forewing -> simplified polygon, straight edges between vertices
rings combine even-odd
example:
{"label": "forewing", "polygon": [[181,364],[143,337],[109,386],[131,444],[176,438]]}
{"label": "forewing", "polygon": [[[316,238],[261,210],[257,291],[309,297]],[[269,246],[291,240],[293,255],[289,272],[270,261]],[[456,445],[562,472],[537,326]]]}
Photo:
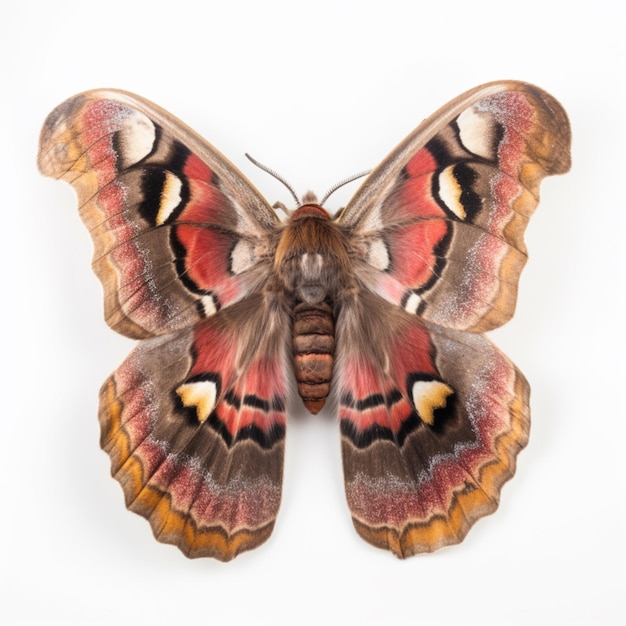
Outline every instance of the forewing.
{"label": "forewing", "polygon": [[378,547],[389,549],[401,558],[460,542],[477,519],[496,510],[502,485],[514,475],[517,453],[527,444],[529,425],[528,384],[521,373],[485,336],[443,328],[424,322],[366,292],[353,302],[344,303],[338,322],[338,366],[335,382],[339,405],[346,494],[355,527],[361,536]]}
{"label": "forewing", "polygon": [[527,258],[523,237],[528,220],[538,204],[540,180],[547,175],[563,173],[570,168],[570,129],[566,114],[558,101],[536,87],[519,82],[499,82],[481,86],[455,99],[424,122],[396,148],[366,180],[338,220],[349,230],[361,265],[356,270],[363,283],[389,301],[428,320],[451,328],[481,332],[501,325],[512,316],[515,306],[519,276]]}
{"label": "forewing", "polygon": [[104,286],[105,318],[112,328],[131,337],[142,338],[187,327],[252,293],[266,274],[273,230],[278,222],[273,210],[235,167],[184,124],[155,105],[135,95],[112,90],[100,90],[77,95],[57,107],[46,119],[40,138],[39,166],[43,174],[68,181],[77,192],[81,216],[94,241],[94,269]]}
{"label": "forewing", "polygon": [[210,556],[225,561],[264,542],[271,533],[280,503],[284,447],[287,355],[286,314],[275,305],[253,295],[191,328],[142,341],[102,387],[100,404],[101,444],[111,457],[112,475],[121,483],[128,508],[148,519],[157,540],[177,545],[188,557]]}

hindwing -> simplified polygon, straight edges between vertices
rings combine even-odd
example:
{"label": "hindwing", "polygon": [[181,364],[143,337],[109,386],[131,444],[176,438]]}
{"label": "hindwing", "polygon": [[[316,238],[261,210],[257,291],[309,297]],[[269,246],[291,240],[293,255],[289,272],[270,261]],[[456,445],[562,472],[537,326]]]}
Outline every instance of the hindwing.
{"label": "hindwing", "polygon": [[225,561],[269,538],[280,505],[286,416],[288,337],[279,329],[288,322],[284,313],[258,297],[251,297],[188,329],[142,341],[102,387],[100,403],[101,445],[111,458],[112,475],[122,484],[128,508],[148,518],[157,540],[177,545],[188,557],[211,556]]}
{"label": "hindwing", "polygon": [[439,327],[396,308],[373,294],[363,293],[355,303],[360,311],[350,311],[350,303],[337,321],[341,329],[346,317],[356,318],[371,342],[364,350],[350,331],[343,329],[338,347],[342,362],[335,381],[338,395],[346,495],[356,529],[365,539],[402,557],[460,542],[477,519],[496,510],[502,485],[514,475],[517,453],[527,444],[529,427],[529,386],[521,372],[483,335]]}

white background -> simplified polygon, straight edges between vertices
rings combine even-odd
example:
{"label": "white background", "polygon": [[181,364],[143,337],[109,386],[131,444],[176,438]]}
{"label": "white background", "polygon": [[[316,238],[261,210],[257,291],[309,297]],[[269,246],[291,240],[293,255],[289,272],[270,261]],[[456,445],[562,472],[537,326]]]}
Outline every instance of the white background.
{"label": "white background", "polygon": [[[625,18],[623,1],[425,2],[270,1],[82,2],[56,0],[5,5],[0,15],[2,234],[3,411],[0,417],[0,620],[4,624],[289,624],[293,623],[460,624],[623,624],[625,582],[624,362],[625,204]],[[109,476],[109,459],[99,449],[96,413],[98,387],[130,349],[132,342],[115,335],[102,321],[100,285],[90,271],[91,243],[78,217],[72,189],[38,175],[35,164],[38,131],[48,111],[72,94],[93,87],[119,87],[142,94],[185,120],[239,166],[269,199],[291,203],[287,190],[243,159],[245,150],[282,173],[300,193],[310,188],[321,194],[336,181],[374,165],[427,115],[467,88],[499,78],[517,78],[538,84],[558,98],[569,112],[574,135],[572,172],[544,182],[541,205],[526,234],[531,259],[522,277],[516,318],[491,336],[520,367],[532,384],[533,427],[529,447],[520,455],[517,477],[505,487],[499,512],[478,522],[462,545],[403,561],[363,543],[353,530],[343,495],[337,426],[332,416],[298,418],[289,424],[283,502],[273,537],[263,546],[226,565],[209,560],[188,561],[175,548],[156,543],[145,520],[126,511],[119,486]],[[335,210],[357,186],[353,186],[327,203]]]}

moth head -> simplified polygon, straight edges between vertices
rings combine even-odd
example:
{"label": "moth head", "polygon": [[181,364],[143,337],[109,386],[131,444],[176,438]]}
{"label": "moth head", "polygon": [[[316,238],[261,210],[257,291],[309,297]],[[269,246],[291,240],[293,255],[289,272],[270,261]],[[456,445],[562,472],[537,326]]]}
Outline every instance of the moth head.
{"label": "moth head", "polygon": [[311,191],[307,191],[300,201],[294,193],[297,202],[296,209],[288,209],[285,204],[279,201],[275,202],[271,207],[277,210],[280,210],[289,218],[293,217],[300,208],[311,205],[321,207],[321,202],[319,204],[315,193]]}

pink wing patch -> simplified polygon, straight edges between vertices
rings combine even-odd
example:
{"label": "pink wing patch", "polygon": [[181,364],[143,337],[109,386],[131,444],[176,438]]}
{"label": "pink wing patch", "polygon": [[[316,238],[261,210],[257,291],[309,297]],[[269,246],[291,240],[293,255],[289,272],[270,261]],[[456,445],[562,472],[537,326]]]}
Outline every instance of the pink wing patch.
{"label": "pink wing patch", "polygon": [[403,440],[409,430],[419,425],[419,419],[407,389],[417,380],[433,381],[439,376],[432,360],[433,348],[427,329],[421,323],[415,323],[405,329],[405,333],[389,346],[389,354],[394,355],[388,375],[381,375],[380,368],[358,354],[350,354],[346,356],[343,367],[339,375],[340,419],[343,434],[352,437],[355,442],[370,442],[378,437],[393,440]]}
{"label": "pink wing patch", "polygon": [[[210,421],[226,440],[228,444],[245,437],[251,437],[264,447],[271,447],[276,438],[283,438],[286,421],[285,402],[287,391],[285,380],[285,362],[277,355],[259,353],[247,364],[245,376],[240,373],[237,365],[238,353],[241,349],[237,335],[224,332],[214,324],[205,323],[195,328],[192,351],[196,357],[183,386],[198,385],[198,389],[214,386],[215,408]],[[186,394],[184,389],[179,394],[184,405],[187,394],[191,399],[191,412],[207,411],[207,407],[201,408],[193,404],[194,397],[191,391]]]}

